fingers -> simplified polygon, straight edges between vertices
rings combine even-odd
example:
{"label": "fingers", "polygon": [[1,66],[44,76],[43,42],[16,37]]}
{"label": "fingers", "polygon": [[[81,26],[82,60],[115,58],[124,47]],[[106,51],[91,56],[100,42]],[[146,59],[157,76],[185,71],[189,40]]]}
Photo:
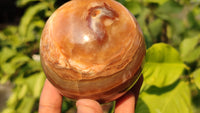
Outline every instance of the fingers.
{"label": "fingers", "polygon": [[103,111],[99,103],[96,101],[88,99],[81,99],[76,102],[77,109],[77,113],[103,113]]}
{"label": "fingers", "polygon": [[117,101],[115,111],[115,113],[134,113],[135,107],[134,108],[135,104],[135,99],[132,93],[133,92],[128,92],[127,94],[122,97],[118,100]]}
{"label": "fingers", "polygon": [[141,76],[137,82],[131,90],[126,94],[120,98],[116,101],[116,106],[115,113],[133,113],[135,112],[135,108],[139,93],[139,91],[143,82],[143,76]]}
{"label": "fingers", "polygon": [[137,82],[130,91],[132,92],[135,97],[136,103],[139,95],[140,89],[142,85],[143,81],[143,75],[141,75]]}
{"label": "fingers", "polygon": [[[47,80],[46,79],[44,86],[41,96],[39,106],[39,113],[60,113],[61,111],[62,97],[54,86]],[[116,113],[134,113],[135,109],[135,107],[139,93],[143,80],[143,76],[141,76],[138,81],[134,86],[127,94],[123,96],[119,99],[117,101],[115,112]],[[85,113],[87,110],[87,113],[103,113],[103,111],[99,103],[96,101],[88,99],[81,99],[76,102],[77,109],[77,113]]]}
{"label": "fingers", "polygon": [[39,105],[39,113],[59,113],[61,112],[62,98],[62,97],[54,86],[47,80],[46,79],[41,95]]}

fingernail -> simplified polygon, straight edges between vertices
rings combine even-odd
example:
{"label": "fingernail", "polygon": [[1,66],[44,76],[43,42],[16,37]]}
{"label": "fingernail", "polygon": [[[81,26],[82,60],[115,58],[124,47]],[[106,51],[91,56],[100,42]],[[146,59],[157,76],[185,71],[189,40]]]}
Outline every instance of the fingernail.
{"label": "fingernail", "polygon": [[88,106],[82,105],[78,105],[77,108],[77,113],[96,113],[94,109],[95,108],[92,108]]}
{"label": "fingernail", "polygon": [[102,109],[99,103],[96,101],[88,99],[79,99],[76,103],[77,109],[77,113],[103,113]]}

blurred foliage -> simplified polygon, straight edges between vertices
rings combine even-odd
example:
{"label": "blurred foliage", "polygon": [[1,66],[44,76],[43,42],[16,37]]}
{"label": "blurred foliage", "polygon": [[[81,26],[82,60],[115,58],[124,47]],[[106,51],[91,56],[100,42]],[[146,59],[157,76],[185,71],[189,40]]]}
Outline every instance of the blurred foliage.
{"label": "blurred foliage", "polygon": [[[200,0],[117,0],[130,10],[130,12],[134,14],[143,32],[145,38],[147,50],[143,72],[144,78],[144,82],[140,94],[136,109],[136,113],[200,113]],[[40,94],[45,80],[45,76],[42,70],[39,59],[39,42],[42,30],[45,24],[45,22],[48,18],[62,3],[59,3],[55,0],[16,0],[16,6],[27,8],[18,26],[9,26],[0,32],[0,84],[11,83],[13,86],[12,94],[8,100],[5,108],[1,113],[37,113]],[[64,98],[63,102],[62,111],[64,113],[74,108],[74,102]]]}

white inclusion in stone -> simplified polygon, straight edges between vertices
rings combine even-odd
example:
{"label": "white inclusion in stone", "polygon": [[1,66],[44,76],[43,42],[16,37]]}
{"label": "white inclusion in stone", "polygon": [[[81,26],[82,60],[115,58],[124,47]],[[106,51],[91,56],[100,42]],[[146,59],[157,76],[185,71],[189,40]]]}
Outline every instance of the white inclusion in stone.
{"label": "white inclusion in stone", "polygon": [[110,26],[113,22],[113,20],[111,19],[106,19],[104,22],[105,27],[106,26]]}
{"label": "white inclusion in stone", "polygon": [[86,35],[84,35],[83,38],[83,42],[85,43],[89,41],[91,39]]}
{"label": "white inclusion in stone", "polygon": [[102,16],[102,12],[101,9],[98,9],[99,12],[100,13],[93,17],[92,15],[91,25],[91,29],[92,28],[94,32],[98,32],[98,29],[97,24],[100,23],[100,17]]}

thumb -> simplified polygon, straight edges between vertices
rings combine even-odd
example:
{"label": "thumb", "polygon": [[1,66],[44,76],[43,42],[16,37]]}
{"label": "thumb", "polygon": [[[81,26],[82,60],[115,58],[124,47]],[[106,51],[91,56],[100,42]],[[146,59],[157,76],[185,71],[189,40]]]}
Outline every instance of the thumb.
{"label": "thumb", "polygon": [[103,113],[103,111],[99,103],[96,101],[88,99],[79,99],[78,101],[77,99],[76,105],[77,109],[77,113]]}

